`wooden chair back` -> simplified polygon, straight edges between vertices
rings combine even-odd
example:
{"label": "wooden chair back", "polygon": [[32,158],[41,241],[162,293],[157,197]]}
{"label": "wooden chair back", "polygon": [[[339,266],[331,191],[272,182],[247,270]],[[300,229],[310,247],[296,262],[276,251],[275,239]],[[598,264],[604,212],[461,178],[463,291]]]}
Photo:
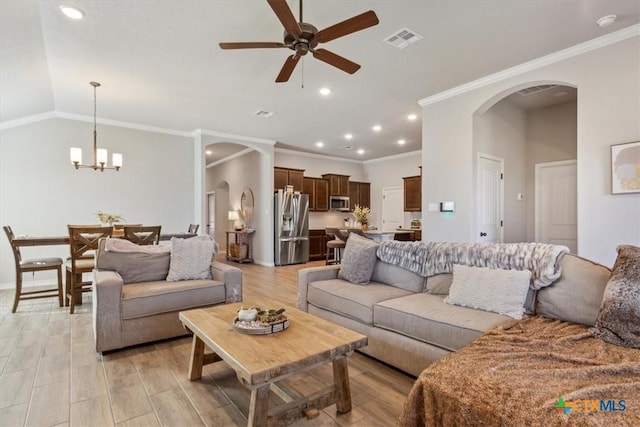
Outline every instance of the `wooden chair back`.
{"label": "wooden chair back", "polygon": [[111,237],[113,232],[113,227],[70,225],[69,224],[68,229],[70,241],[70,251],[72,264],[72,268],[75,267],[75,262],[76,260],[89,257],[93,252],[97,251],[99,239],[105,237]]}
{"label": "wooden chair back", "polygon": [[19,247],[14,243],[15,236],[10,226],[3,226],[3,229],[7,236],[13,251],[16,269],[17,270],[19,269],[22,259]]}
{"label": "wooden chair back", "polygon": [[197,233],[199,228],[199,224],[190,224],[188,229],[188,233],[191,234],[195,234]]}
{"label": "wooden chair back", "polygon": [[124,238],[128,240],[133,243],[140,245],[155,245],[159,244],[161,230],[161,226],[134,226],[124,225]]}

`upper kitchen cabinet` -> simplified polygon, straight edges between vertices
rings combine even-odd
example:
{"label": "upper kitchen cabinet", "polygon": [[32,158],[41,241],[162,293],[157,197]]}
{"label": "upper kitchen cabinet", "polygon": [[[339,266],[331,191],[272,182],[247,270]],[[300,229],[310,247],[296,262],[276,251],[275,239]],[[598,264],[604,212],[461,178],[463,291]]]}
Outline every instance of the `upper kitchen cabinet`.
{"label": "upper kitchen cabinet", "polygon": [[304,177],[303,182],[303,188],[302,192],[309,195],[309,211],[328,211],[328,203],[329,183],[326,179]]}
{"label": "upper kitchen cabinet", "polygon": [[364,182],[349,181],[349,191],[350,205],[352,209],[357,205],[366,207],[370,207],[370,183]]}
{"label": "upper kitchen cabinet", "polygon": [[418,176],[404,177],[404,212],[420,212],[422,208],[421,202],[421,182],[422,176],[420,175]]}
{"label": "upper kitchen cabinet", "polygon": [[333,174],[325,174],[321,177],[329,181],[329,196],[349,196],[349,176]]}
{"label": "upper kitchen cabinet", "polygon": [[304,170],[287,168],[275,167],[274,170],[274,187],[276,190],[283,189],[288,185],[292,185],[295,191],[303,191],[303,184]]}

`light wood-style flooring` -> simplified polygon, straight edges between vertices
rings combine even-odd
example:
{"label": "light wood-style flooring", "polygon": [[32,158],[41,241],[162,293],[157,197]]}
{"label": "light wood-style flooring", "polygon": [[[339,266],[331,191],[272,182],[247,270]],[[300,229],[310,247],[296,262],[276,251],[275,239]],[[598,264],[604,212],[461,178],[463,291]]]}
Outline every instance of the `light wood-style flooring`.
{"label": "light wood-style flooring", "polygon": [[[250,394],[237,380],[234,371],[222,362],[204,366],[202,380],[191,382],[187,380],[191,338],[187,337],[155,343],[100,355],[94,351],[90,296],[85,294],[85,304],[76,308],[76,314],[70,316],[67,308],[59,308],[55,298],[20,302],[17,314],[10,313],[13,297],[13,290],[1,290],[0,298],[0,426],[8,426],[206,426],[246,426]],[[325,409],[313,420],[299,419],[293,426],[395,426],[406,397],[415,379],[360,353],[354,353],[349,359],[353,409],[349,414],[337,415],[334,406]],[[323,264],[314,262],[302,265],[271,268],[250,264],[232,264],[241,268],[244,274],[244,297],[253,301],[265,297],[295,306],[297,273],[300,268]],[[330,364],[288,378],[284,385],[306,395],[332,383],[332,370]],[[272,405],[283,402],[272,392]]]}

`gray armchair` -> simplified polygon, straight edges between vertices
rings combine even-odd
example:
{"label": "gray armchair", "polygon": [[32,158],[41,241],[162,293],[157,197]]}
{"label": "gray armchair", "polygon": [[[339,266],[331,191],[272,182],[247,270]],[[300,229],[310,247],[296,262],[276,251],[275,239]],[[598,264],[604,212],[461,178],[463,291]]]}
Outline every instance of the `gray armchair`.
{"label": "gray armchair", "polygon": [[242,270],[213,260],[211,264],[211,279],[166,281],[170,260],[170,254],[124,253],[106,252],[102,240],[97,255],[93,287],[93,316],[96,351],[101,352],[188,334],[177,317],[179,312],[190,309],[242,301]]}

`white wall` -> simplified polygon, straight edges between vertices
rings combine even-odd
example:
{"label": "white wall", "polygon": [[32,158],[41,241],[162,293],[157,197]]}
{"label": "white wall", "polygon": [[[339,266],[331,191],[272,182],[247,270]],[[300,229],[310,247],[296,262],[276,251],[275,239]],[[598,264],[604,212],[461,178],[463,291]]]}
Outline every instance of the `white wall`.
{"label": "white wall", "polygon": [[[55,118],[0,131],[0,224],[11,226],[16,234],[41,235],[46,236],[67,234],[66,224],[97,224],[96,211],[122,214],[127,222],[162,226],[163,232],[185,232],[194,219],[193,172],[193,144],[190,138],[104,125],[98,125],[98,146],[124,155],[123,167],[120,172],[110,171],[100,172],[89,169],[74,170],[69,160],[69,147],[82,147],[84,164],[92,161],[92,123],[59,118]],[[0,246],[0,284],[15,283],[15,274],[12,253],[7,239],[2,236]],[[65,246],[24,248],[23,257],[52,256],[67,257],[69,249]],[[36,280],[54,276],[42,273],[35,276]],[[25,275],[25,282],[32,277]]]}
{"label": "white wall", "polygon": [[[504,198],[503,202],[504,210],[504,242],[521,242],[526,240],[526,207],[524,201],[517,200],[517,193],[524,193],[526,185],[525,163],[526,129],[526,111],[506,101],[501,101],[495,105],[484,114],[475,115],[473,120],[474,144],[474,158],[477,159],[477,153],[482,153],[504,159]],[[473,171],[477,170],[475,162]]]}
{"label": "white wall", "polygon": [[526,134],[526,185],[525,196],[527,215],[527,241],[535,241],[535,164],[547,162],[576,159],[577,149],[576,143],[577,139],[577,104],[575,100],[570,102],[541,109],[527,111]]}
{"label": "white wall", "polygon": [[470,241],[473,237],[473,140],[473,116],[490,100],[500,98],[532,83],[553,82],[578,87],[577,116],[578,198],[578,254],[611,266],[616,256],[615,246],[626,243],[640,246],[640,195],[611,195],[610,168],[610,145],[640,140],[640,36],[631,38],[554,63],[476,88],[433,103],[424,103],[422,136],[423,192],[423,207],[430,201],[456,200],[456,213],[449,217],[423,211],[423,240]]}
{"label": "white wall", "polygon": [[[384,188],[395,187],[403,187],[404,182],[402,178],[405,177],[419,175],[422,158],[420,150],[406,154],[388,157],[383,159],[366,161],[364,167],[367,178],[367,181],[371,183],[371,199],[372,219],[370,224],[378,227],[382,227],[382,193]],[[405,213],[405,222],[404,226],[408,227],[412,218],[420,218],[419,213]],[[423,182],[423,186],[431,184]]]}
{"label": "white wall", "polygon": [[[239,210],[242,193],[246,187],[254,192],[255,203],[255,215],[260,215],[264,208],[260,206],[259,194],[261,178],[260,155],[257,151],[253,151],[206,169],[206,192],[216,190],[216,208],[220,216],[216,216],[217,227],[216,232],[216,239],[224,250],[226,243],[226,231],[233,229],[233,222],[228,220],[228,210]],[[273,261],[268,259],[269,254],[264,251],[265,240],[271,242],[269,233],[264,230],[258,230],[255,216],[250,225],[257,231],[253,238],[253,256],[256,262],[262,264],[272,263]],[[217,191],[221,183],[228,183],[228,191]]]}

